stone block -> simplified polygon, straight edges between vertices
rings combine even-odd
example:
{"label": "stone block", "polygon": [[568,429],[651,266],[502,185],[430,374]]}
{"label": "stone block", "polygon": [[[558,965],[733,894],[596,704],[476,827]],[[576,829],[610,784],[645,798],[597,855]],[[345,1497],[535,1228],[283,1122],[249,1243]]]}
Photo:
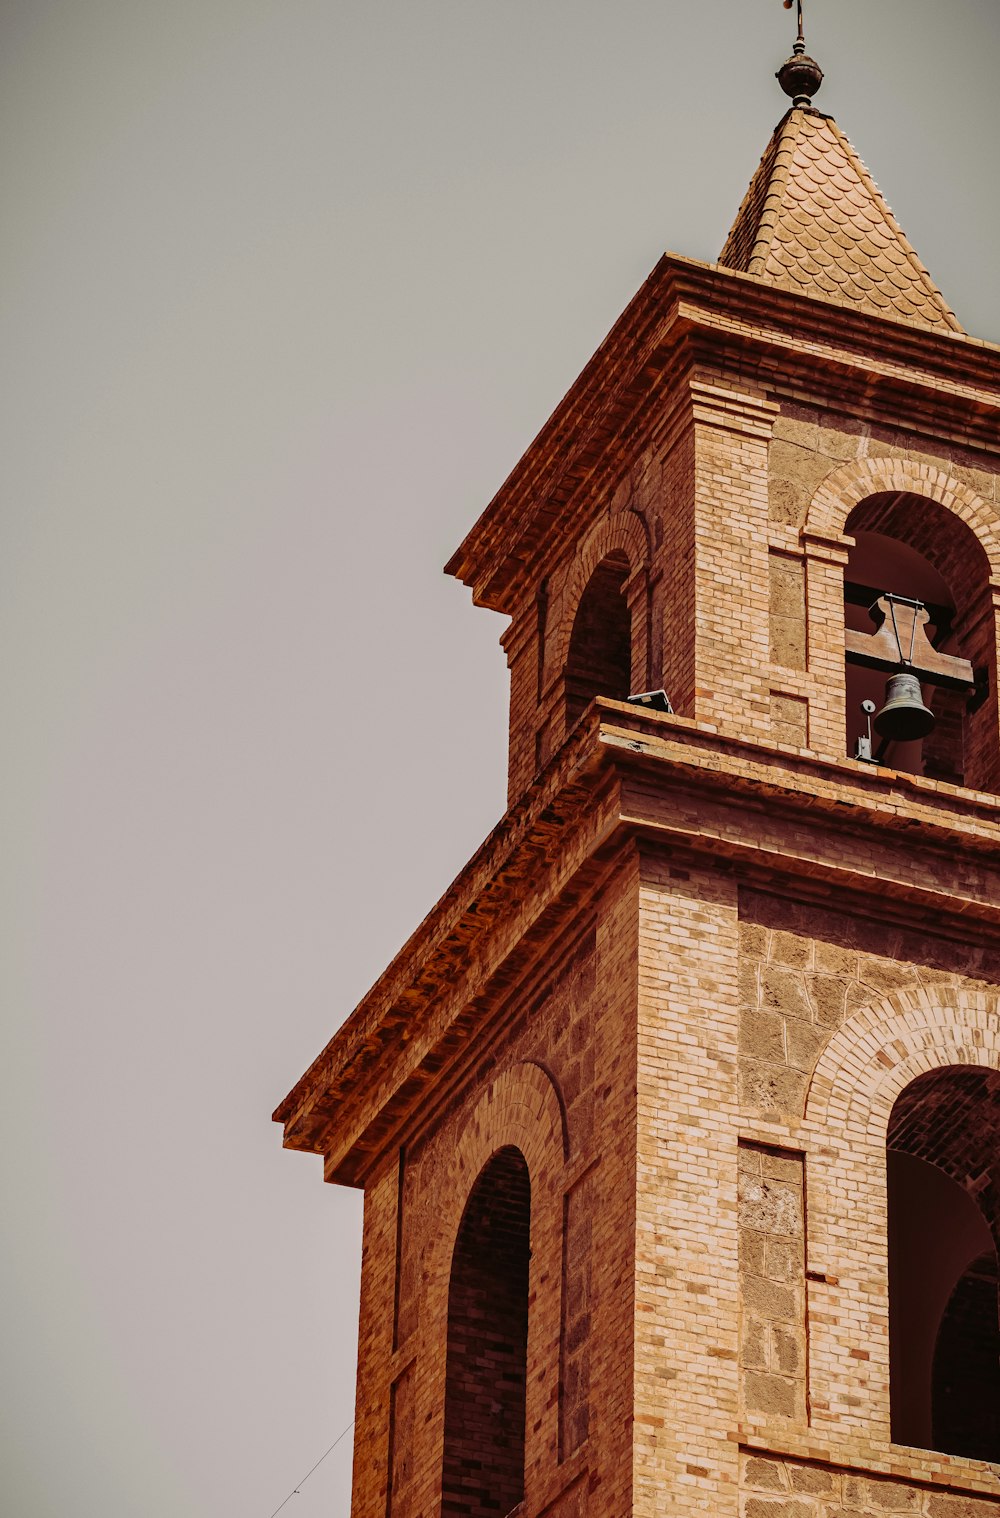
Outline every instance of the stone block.
{"label": "stone block", "polygon": [[785,1470],[781,1462],[758,1457],[748,1457],[744,1462],[743,1478],[746,1485],[760,1490],[783,1491],[787,1489]]}
{"label": "stone block", "polygon": [[847,983],[837,975],[825,974],[809,975],[806,983],[809,997],[814,1010],[816,1022],[828,1029],[839,1027],[844,1018],[846,1006]]}
{"label": "stone block", "polygon": [[762,968],[761,979],[762,1005],[765,1009],[780,1012],[783,1017],[800,1019],[807,1022],[812,1022],[811,1007],[805,990],[804,979],[800,973],[777,964],[769,964]]}
{"label": "stone block", "polygon": [[813,944],[809,937],[783,930],[777,930],[772,933],[769,957],[773,963],[796,969],[805,969],[811,966],[813,955]]}
{"label": "stone block", "polygon": [[786,1026],[786,1038],[787,1060],[792,1067],[807,1073],[812,1071],[820,1054],[828,1039],[829,1034],[826,1028],[790,1021]]}
{"label": "stone block", "polygon": [[798,1236],[802,1230],[801,1193],[797,1188],[772,1181],[742,1175],[739,1188],[739,1219],[741,1228],[756,1230],[763,1233],[788,1237]]}
{"label": "stone block", "polygon": [[795,1416],[797,1409],[797,1398],[795,1383],[775,1375],[748,1370],[744,1378],[744,1394],[748,1410],[768,1415],[791,1418]]}
{"label": "stone block", "polygon": [[791,1466],[789,1470],[790,1483],[793,1491],[820,1496],[828,1496],[836,1493],[840,1477],[829,1471],[815,1466]]}
{"label": "stone block", "polygon": [[784,1376],[795,1377],[801,1373],[804,1358],[800,1338],[796,1331],[785,1326],[771,1326],[771,1366]]}
{"label": "stone block", "polygon": [[739,1043],[740,1052],[768,1063],[780,1064],[785,1061],[785,1025],[782,1016],[772,1012],[743,1011],[740,1018]]}
{"label": "stone block", "polygon": [[767,1319],[788,1321],[792,1319],[796,1309],[795,1293],[787,1287],[774,1283],[762,1278],[749,1276],[744,1278],[742,1285],[744,1304],[752,1311]]}

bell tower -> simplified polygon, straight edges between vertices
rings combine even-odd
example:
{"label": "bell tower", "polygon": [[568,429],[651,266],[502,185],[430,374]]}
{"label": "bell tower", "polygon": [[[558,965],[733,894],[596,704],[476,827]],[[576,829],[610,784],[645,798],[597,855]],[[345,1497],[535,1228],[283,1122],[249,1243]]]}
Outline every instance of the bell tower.
{"label": "bell tower", "polygon": [[838,124],[813,104],[823,73],[805,51],[801,17],[795,52],[777,76],[793,104],[774,131],[716,265],[665,255],[447,566],[480,604],[505,613],[511,682],[508,809],[504,818],[275,1114],[288,1147],[323,1155],[327,1181],[365,1188],[365,1212],[353,1518],[684,1518],[847,1518],[903,1512],[929,1518],[1000,1518],[1000,709],[1000,350],[966,336]]}

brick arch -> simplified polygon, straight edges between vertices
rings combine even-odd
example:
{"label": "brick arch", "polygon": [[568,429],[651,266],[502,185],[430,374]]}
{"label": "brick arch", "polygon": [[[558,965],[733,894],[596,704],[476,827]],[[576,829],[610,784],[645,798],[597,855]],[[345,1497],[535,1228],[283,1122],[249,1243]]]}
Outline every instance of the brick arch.
{"label": "brick arch", "polygon": [[435,1224],[423,1265],[424,1292],[420,1325],[422,1347],[417,1356],[426,1369],[421,1378],[422,1421],[433,1444],[428,1471],[440,1471],[444,1450],[444,1410],[446,1359],[440,1348],[447,1342],[448,1302],[452,1255],[467,1202],[478,1177],[499,1149],[517,1148],[527,1164],[531,1184],[530,1265],[527,1413],[531,1455],[525,1474],[528,1501],[534,1484],[558,1461],[560,1334],[562,1315],[562,1215],[565,1169],[569,1142],[563,1104],[552,1076],[538,1064],[522,1061],[499,1074],[467,1115],[440,1184],[425,1204],[435,1209]]}
{"label": "brick arch", "polygon": [[982,1065],[1000,1070],[1000,992],[914,987],[895,992],[849,1018],[828,1043],[815,1068],[806,1096],[805,1117],[807,1125],[827,1141],[834,1135],[848,1145],[884,1145],[891,1110],[898,1096],[918,1075],[948,1065]]}
{"label": "brick arch", "polygon": [[524,1156],[534,1188],[542,1179],[554,1179],[565,1162],[568,1140],[562,1103],[553,1078],[537,1063],[522,1062],[507,1069],[494,1080],[468,1116],[449,1164],[441,1204],[441,1230],[453,1240],[470,1190],[486,1163],[502,1147],[516,1147]]}
{"label": "brick arch", "polygon": [[967,526],[979,542],[989,561],[991,578],[1000,582],[1000,518],[995,510],[969,486],[936,466],[889,458],[866,458],[842,465],[827,475],[818,488],[808,508],[804,528],[806,534],[824,537],[843,536],[848,516],[860,502],[870,496],[883,493],[910,493],[931,499],[950,511]]}
{"label": "brick arch", "polygon": [[814,1423],[890,1442],[891,1434],[889,1395],[890,1366],[887,1220],[887,1132],[893,1107],[899,1094],[922,1074],[948,1066],[982,1066],[1000,1070],[1000,991],[943,985],[930,988],[913,984],[856,1011],[831,1038],[813,1073],[805,1103],[806,1168],[808,1204],[807,1258],[810,1335],[809,1383]]}
{"label": "brick arch", "polygon": [[563,601],[563,611],[557,633],[553,641],[553,663],[558,670],[564,668],[568,659],[570,639],[577,610],[592,575],[602,561],[614,552],[622,552],[628,560],[631,576],[638,570],[648,571],[651,553],[649,533],[644,519],[635,508],[629,507],[595,523],[579,546],[569,574]]}

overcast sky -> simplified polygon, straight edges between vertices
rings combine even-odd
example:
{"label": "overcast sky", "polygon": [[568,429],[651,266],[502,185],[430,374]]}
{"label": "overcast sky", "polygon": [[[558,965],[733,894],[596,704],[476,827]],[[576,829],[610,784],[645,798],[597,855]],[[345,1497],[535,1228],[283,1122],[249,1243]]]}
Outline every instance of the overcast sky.
{"label": "overcast sky", "polygon": [[[267,1518],[352,1416],[360,1196],[322,1186],[319,1160],[283,1152],[268,1115],[501,814],[504,803],[506,676],[497,619],[439,570],[663,250],[714,259],[784,101],[772,77],[794,35],[780,0],[368,0],[7,0],[0,10],[0,328],[3,536],[0,640],[4,731],[2,1124],[3,1511],[20,1518]],[[995,0],[808,0],[808,42],[828,74],[820,100],[853,139],[944,293],[973,334],[1000,340],[998,193],[1000,9]],[[347,1518],[349,1438],[284,1510],[298,1518]]]}

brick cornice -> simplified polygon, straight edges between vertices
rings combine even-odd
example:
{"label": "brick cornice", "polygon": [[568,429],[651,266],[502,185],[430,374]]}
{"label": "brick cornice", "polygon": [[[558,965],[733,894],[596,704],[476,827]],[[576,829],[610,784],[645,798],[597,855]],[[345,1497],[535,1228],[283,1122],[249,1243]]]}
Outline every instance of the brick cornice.
{"label": "brick cornice", "polygon": [[541,563],[567,512],[579,526],[661,423],[663,404],[693,368],[702,383],[713,373],[752,392],[785,395],[896,425],[903,414],[915,433],[982,449],[995,449],[1000,408],[1000,348],[960,334],[868,315],[831,299],[793,294],[749,275],[671,255],[663,257],[446,567],[470,587],[478,603],[506,612],[526,562]]}
{"label": "brick cornice", "polygon": [[471,1036],[494,1016],[581,905],[612,858],[630,838],[705,859],[754,883],[823,899],[884,918],[899,913],[945,936],[1000,939],[1000,799],[907,775],[728,737],[684,719],[661,716],[598,700],[525,798],[502,821],[346,1023],[276,1111],[288,1146],[326,1154],[328,1178],[356,1183],[466,1047]]}

